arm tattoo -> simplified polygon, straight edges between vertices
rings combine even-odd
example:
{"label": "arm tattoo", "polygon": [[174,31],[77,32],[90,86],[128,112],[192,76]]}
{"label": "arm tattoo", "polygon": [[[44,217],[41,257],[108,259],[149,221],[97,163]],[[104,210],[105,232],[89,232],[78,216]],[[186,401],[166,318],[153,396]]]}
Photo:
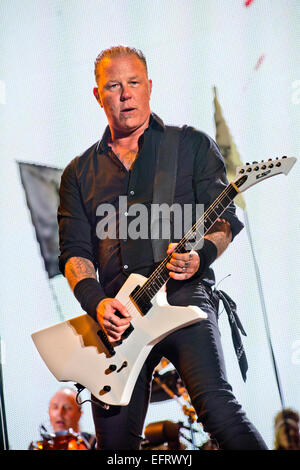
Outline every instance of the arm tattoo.
{"label": "arm tattoo", "polygon": [[88,278],[92,278],[97,279],[96,272],[93,263],[89,260],[85,258],[79,257],[71,257],[67,262],[65,266],[65,276],[67,279],[72,290],[73,290],[78,282],[83,279]]}
{"label": "arm tattoo", "polygon": [[217,257],[221,256],[221,254],[225,251],[232,239],[232,235],[230,225],[227,221],[217,221],[205,236],[205,237],[211,241],[216,245],[217,249]]}

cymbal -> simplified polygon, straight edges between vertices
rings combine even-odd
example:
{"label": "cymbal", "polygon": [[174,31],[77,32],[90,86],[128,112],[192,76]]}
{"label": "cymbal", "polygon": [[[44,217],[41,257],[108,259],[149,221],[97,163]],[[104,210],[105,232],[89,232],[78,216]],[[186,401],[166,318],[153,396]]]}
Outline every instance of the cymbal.
{"label": "cymbal", "polygon": [[[159,374],[157,375],[160,381],[165,385],[176,395],[178,395],[177,384],[178,382],[182,383],[180,377],[175,369],[164,373],[165,374]],[[173,398],[161,387],[162,386],[153,379],[152,384],[152,391],[150,401],[151,403],[165,401]]]}

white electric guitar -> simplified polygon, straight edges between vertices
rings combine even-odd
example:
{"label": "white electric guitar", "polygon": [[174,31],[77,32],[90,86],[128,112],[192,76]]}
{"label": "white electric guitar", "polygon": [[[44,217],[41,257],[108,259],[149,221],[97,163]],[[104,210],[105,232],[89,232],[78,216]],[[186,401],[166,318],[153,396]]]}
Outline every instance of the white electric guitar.
{"label": "white electric guitar", "polygon": [[[172,255],[168,255],[148,278],[138,274],[131,274],[115,297],[126,306],[132,318],[131,325],[126,331],[122,342],[111,344],[98,324],[87,313],[32,334],[32,339],[46,365],[59,382],[72,381],[89,390],[107,408],[111,405],[127,405],[130,400],[135,383],[142,367],[153,346],[172,332],[206,318],[206,313],[196,306],[181,307],[168,305],[164,287],[169,278],[166,266]],[[283,158],[237,167],[235,179],[222,192],[191,229],[195,233],[201,225],[204,236],[229,205],[237,194],[270,177],[282,173],[287,174],[295,163],[297,158]],[[190,245],[190,234],[186,234],[176,247],[175,252],[183,251],[188,240]]]}

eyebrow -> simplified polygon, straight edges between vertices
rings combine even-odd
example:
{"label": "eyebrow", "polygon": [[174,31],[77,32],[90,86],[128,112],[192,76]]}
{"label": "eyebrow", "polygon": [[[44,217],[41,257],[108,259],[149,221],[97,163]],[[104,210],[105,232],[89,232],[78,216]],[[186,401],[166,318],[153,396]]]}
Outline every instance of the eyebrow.
{"label": "eyebrow", "polygon": [[[117,79],[112,79],[108,80],[105,84],[106,85],[110,83],[119,82],[119,80]],[[139,75],[136,75],[129,77],[128,81],[133,80],[140,78]]]}

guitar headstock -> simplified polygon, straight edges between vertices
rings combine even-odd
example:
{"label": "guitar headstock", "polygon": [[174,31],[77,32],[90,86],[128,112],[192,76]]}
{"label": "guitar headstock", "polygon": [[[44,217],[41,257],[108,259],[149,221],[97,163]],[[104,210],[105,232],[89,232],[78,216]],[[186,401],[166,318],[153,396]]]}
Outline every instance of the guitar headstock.
{"label": "guitar headstock", "polygon": [[240,166],[236,168],[236,176],[233,182],[233,184],[237,187],[239,192],[243,192],[250,187],[272,176],[279,174],[283,174],[287,175],[295,163],[297,158],[293,157],[289,157],[283,156],[282,158],[270,159],[260,162],[253,162],[252,164],[246,163],[246,165]]}

